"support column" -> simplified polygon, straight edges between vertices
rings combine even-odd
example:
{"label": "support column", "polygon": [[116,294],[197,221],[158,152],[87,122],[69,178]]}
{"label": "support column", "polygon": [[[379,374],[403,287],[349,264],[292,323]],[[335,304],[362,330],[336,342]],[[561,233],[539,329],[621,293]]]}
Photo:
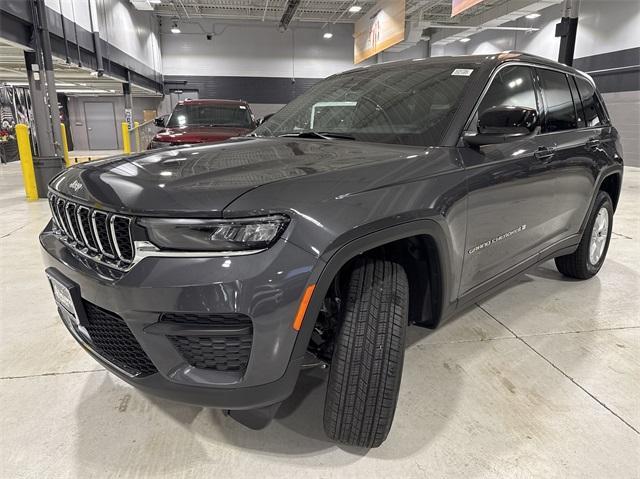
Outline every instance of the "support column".
{"label": "support column", "polygon": [[[44,116],[35,118],[37,129],[39,125],[48,129],[48,133],[38,139],[40,156],[62,156],[62,142],[59,112],[50,41],[44,0],[35,0],[34,8],[32,8],[34,29],[36,33],[36,42],[35,62],[29,62],[25,52],[25,59],[27,63],[27,69],[32,68],[29,82],[31,88],[32,82],[39,82],[33,85],[42,91],[41,98],[44,104]],[[38,72],[33,72],[33,65],[38,65]],[[37,99],[33,98],[34,112],[38,107],[34,106]]]}
{"label": "support column", "polygon": [[561,38],[559,51],[558,62],[563,63],[568,66],[572,66],[574,57],[575,46],[578,21],[579,8],[580,0],[564,0],[563,9],[563,16],[560,23],[556,25],[555,36]]}
{"label": "support column", "polygon": [[127,82],[122,84],[124,100],[124,104],[125,108],[124,111],[125,121],[129,124],[129,129],[133,129],[133,120],[132,111],[133,105],[131,93],[130,73],[127,69]]}
{"label": "support column", "polygon": [[47,106],[46,91],[46,83],[43,77],[38,59],[38,55],[34,52],[25,51],[24,55],[31,98],[31,104],[34,122],[32,133],[34,140],[35,151],[38,156],[55,156],[55,152],[54,139],[52,133],[49,110]]}

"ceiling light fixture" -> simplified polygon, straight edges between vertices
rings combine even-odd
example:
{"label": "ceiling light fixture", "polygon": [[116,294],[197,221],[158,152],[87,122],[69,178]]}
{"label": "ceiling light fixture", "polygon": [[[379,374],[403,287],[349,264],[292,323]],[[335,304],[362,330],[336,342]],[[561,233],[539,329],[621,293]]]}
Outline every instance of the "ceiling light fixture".
{"label": "ceiling light fixture", "polygon": [[148,0],[149,3],[153,5],[158,5],[162,3],[162,0]]}
{"label": "ceiling light fixture", "polygon": [[539,13],[533,13],[526,15],[525,18],[528,19],[532,20],[540,17],[542,15]]}
{"label": "ceiling light fixture", "polygon": [[462,43],[466,43],[470,41],[471,39],[468,37],[464,37],[466,38],[461,38],[459,41]]}
{"label": "ceiling light fixture", "polygon": [[170,28],[171,33],[176,34],[182,33],[176,22],[175,21],[172,25],[171,30]]}
{"label": "ceiling light fixture", "polygon": [[355,4],[351,6],[350,6],[348,10],[351,13],[357,13],[361,11],[362,9],[362,7],[356,4]]}
{"label": "ceiling light fixture", "polygon": [[331,39],[333,36],[334,35],[330,32],[328,31],[324,33],[323,36],[324,39]]}

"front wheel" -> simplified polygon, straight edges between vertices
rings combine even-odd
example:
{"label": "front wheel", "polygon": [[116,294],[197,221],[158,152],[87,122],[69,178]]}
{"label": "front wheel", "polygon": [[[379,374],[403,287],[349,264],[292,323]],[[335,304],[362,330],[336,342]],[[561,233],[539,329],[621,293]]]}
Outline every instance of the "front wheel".
{"label": "front wheel", "polygon": [[399,264],[379,259],[363,258],[357,260],[351,272],[343,305],[342,326],[336,339],[329,377],[325,403],[324,422],[325,431],[329,438],[345,444],[363,447],[377,447],[386,439],[391,427],[398,397],[404,359],[405,335],[408,322],[408,281],[404,270]]}
{"label": "front wheel", "polygon": [[600,191],[597,196],[594,207],[577,250],[571,254],[555,258],[556,267],[563,275],[578,279],[588,279],[597,274],[604,262],[608,249],[612,230],[613,206],[610,196],[605,191]]}

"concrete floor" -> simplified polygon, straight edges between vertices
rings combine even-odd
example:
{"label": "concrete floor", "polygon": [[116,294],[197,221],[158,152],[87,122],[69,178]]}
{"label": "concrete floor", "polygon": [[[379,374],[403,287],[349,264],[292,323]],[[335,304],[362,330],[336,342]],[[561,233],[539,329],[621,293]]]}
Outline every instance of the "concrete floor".
{"label": "concrete floor", "polygon": [[376,478],[449,477],[624,478],[640,477],[640,249],[639,206],[640,169],[627,168],[608,259],[598,277],[583,283],[562,278],[551,262],[541,265],[498,294],[433,332],[411,327],[399,404],[392,432],[383,447],[371,451],[342,447],[328,442],[322,433],[323,372],[304,374],[294,396],[282,406],[276,421],[262,432],[249,431],[217,411],[187,406],[145,396],[105,371],[76,344],[58,319],[42,269],[36,236],[49,217],[47,202],[25,202],[17,164],[0,167],[1,376],[0,477],[254,477],[303,478],[360,477]]}

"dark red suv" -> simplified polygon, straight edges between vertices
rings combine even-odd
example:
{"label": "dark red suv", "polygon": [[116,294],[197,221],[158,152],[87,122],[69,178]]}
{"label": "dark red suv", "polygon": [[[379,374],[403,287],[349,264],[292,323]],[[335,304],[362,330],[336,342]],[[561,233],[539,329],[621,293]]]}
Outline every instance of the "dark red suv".
{"label": "dark red suv", "polygon": [[232,137],[245,135],[258,126],[247,102],[238,100],[199,99],[197,100],[185,100],[178,103],[166,121],[162,118],[156,119],[156,126],[164,127],[154,137],[149,144],[148,149],[160,148],[173,145],[220,142]]}

